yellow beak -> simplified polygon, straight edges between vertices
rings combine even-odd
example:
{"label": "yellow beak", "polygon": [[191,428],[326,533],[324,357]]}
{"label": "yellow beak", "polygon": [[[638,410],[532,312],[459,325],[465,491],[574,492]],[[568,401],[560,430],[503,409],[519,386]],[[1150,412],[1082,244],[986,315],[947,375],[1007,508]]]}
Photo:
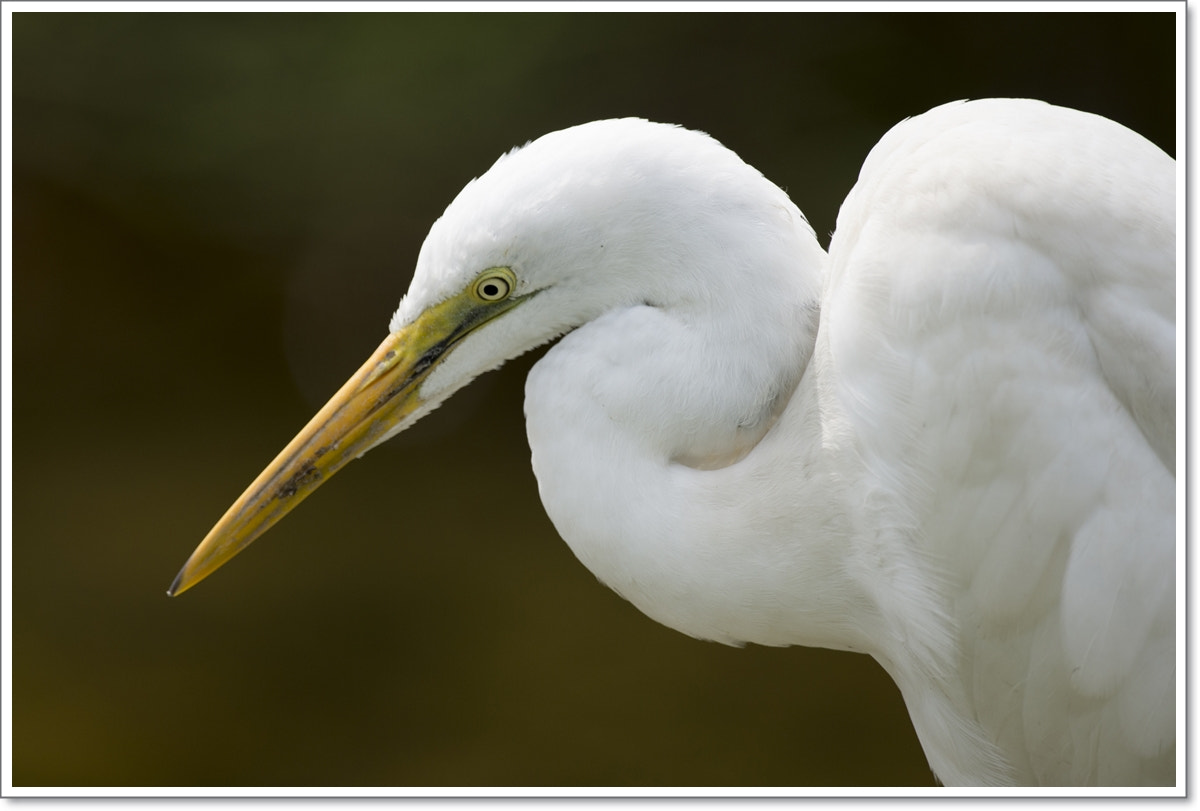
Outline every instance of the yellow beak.
{"label": "yellow beak", "polygon": [[417,320],[389,337],[244,492],[196,548],[167,591],[170,596],[178,595],[205,578],[255,540],[346,464],[405,426],[405,422],[424,402],[418,394],[423,381],[466,334],[522,301],[518,296],[499,302],[481,301],[468,290],[424,311]]}

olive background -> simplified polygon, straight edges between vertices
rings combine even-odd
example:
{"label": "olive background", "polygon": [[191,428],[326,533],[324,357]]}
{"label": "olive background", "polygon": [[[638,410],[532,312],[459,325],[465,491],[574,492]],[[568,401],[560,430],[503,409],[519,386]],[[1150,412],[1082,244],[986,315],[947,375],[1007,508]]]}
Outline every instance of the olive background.
{"label": "olive background", "polygon": [[1029,96],[1102,114],[1132,127],[1175,154],[1177,19],[1173,13],[18,13],[13,16],[12,775],[16,787],[374,786],[405,787],[933,786],[898,690],[868,656],[809,649],[732,648],[691,639],[653,623],[593,578],[558,537],[539,504],[522,422],[523,378],[541,350],[483,377],[413,429],[353,464],[218,574],[174,600],[164,594],[177,570],[225,508],[383,338],[427,229],[462,186],[505,151],[548,131],[602,117],[640,116],[708,131],[789,192],[827,245],[838,209],[869,149],[893,123],[943,102],[966,97]]}

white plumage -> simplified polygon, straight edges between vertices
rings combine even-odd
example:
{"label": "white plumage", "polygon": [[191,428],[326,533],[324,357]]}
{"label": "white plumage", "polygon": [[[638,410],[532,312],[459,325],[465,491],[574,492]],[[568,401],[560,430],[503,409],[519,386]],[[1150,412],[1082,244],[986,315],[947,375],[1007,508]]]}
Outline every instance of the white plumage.
{"label": "white plumage", "polygon": [[[528,433],[542,500],[557,529],[585,566],[652,618],[692,636],[729,643],[817,645],[870,653],[898,683],[934,772],[947,784],[1172,784],[1175,780],[1175,162],[1141,137],[1106,119],[1033,101],[988,100],[945,105],[895,126],[873,149],[840,213],[828,258],[802,215],[781,190],[705,134],[638,120],[601,121],[550,134],[506,156],[464,190],[432,228],[385,345],[217,525],[172,587],[182,592],[252,540],[343,463],[411,424],[480,373],[562,334],[529,375],[525,399]],[[363,391],[390,374],[387,393],[357,407]],[[353,411],[356,427],[328,427]]]}

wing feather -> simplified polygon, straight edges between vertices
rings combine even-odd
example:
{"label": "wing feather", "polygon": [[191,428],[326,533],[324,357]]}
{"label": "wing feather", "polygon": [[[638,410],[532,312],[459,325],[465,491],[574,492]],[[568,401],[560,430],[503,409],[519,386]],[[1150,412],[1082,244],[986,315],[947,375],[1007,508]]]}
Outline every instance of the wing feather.
{"label": "wing feather", "polygon": [[[1174,779],[1175,162],[1141,137],[1106,119],[1031,101],[990,100],[946,105],[896,127],[875,147],[838,219],[823,314],[837,399],[855,433],[858,453],[898,512],[895,523],[907,527],[914,552],[943,584],[944,614],[952,619],[956,649],[947,654],[967,690],[944,698],[998,746],[1016,783],[1171,783]],[[922,687],[905,683],[904,651],[888,650],[906,698]],[[955,753],[931,754],[935,769],[956,770]],[[919,735],[924,723],[910,701]]]}

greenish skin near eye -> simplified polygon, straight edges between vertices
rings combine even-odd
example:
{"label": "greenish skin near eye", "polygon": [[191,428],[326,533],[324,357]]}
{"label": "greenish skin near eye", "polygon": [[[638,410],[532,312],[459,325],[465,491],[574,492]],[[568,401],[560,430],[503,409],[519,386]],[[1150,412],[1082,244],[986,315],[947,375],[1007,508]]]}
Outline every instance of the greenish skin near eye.
{"label": "greenish skin near eye", "polygon": [[486,302],[495,302],[503,300],[510,295],[515,285],[515,278],[510,270],[506,268],[496,268],[485,272],[475,283],[474,291],[477,297]]}

